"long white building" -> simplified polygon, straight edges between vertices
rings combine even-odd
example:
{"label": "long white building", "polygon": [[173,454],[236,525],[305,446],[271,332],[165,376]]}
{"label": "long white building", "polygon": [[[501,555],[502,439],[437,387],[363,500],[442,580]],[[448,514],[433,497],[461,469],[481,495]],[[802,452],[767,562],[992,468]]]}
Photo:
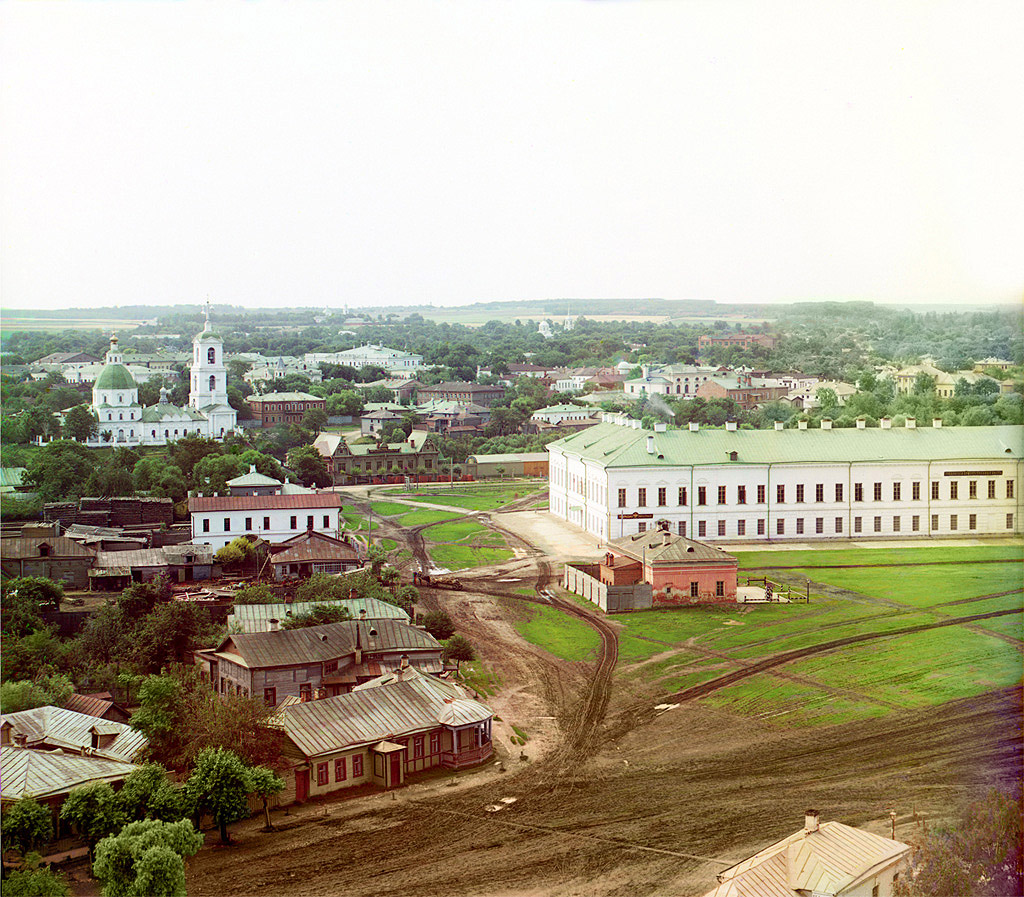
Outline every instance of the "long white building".
{"label": "long white building", "polygon": [[406,352],[375,344],[368,344],[356,348],[328,353],[307,353],[304,358],[306,363],[313,366],[323,363],[346,365],[358,368],[362,366],[373,365],[382,367],[390,373],[416,373],[423,365],[423,355]]}
{"label": "long white building", "polygon": [[693,423],[687,430],[640,430],[640,423],[608,414],[604,423],[549,444],[550,512],[603,540],[644,531],[661,519],[668,520],[673,531],[696,539],[794,541],[1020,534],[1023,505],[1021,484],[1024,426],[942,428],[940,424],[891,428],[886,420],[874,428],[832,429],[827,421],[821,429],[738,430],[730,423],[723,429],[702,428]]}

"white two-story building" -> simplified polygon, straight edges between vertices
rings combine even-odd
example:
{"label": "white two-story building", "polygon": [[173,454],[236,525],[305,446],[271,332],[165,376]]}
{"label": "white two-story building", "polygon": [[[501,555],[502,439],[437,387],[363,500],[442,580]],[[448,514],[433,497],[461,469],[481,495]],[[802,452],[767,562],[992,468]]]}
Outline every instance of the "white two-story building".
{"label": "white two-story building", "polygon": [[673,531],[695,539],[794,541],[1020,534],[1022,506],[1021,485],[1024,426],[942,428],[940,422],[920,428],[910,419],[904,427],[892,428],[884,419],[878,428],[833,429],[826,420],[820,429],[741,430],[728,423],[724,429],[702,428],[692,423],[687,430],[642,430],[639,422],[606,414],[604,423],[549,444],[550,512],[603,540],[645,531],[658,520],[668,520]]}

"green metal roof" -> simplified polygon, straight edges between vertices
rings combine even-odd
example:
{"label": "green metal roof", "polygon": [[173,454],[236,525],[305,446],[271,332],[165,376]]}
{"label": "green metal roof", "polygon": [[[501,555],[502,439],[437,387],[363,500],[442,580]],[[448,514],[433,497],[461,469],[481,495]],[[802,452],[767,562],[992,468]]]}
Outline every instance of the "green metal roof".
{"label": "green metal roof", "polygon": [[[1014,462],[1024,456],[1024,426],[944,427],[781,430],[727,430],[702,427],[699,431],[679,430],[657,432],[612,424],[601,424],[552,443],[549,447],[596,462],[605,467],[663,467],[739,463],[757,464],[780,463],[837,463],[883,461],[932,461],[987,458]],[[654,453],[647,452],[648,436],[654,439]],[[729,455],[736,452],[735,462]]]}
{"label": "green metal roof", "polygon": [[123,364],[106,364],[95,383],[95,389],[132,389],[137,388],[136,382],[131,374]]}
{"label": "green metal roof", "polygon": [[201,333],[197,337],[200,342],[208,340],[221,340],[220,335],[212,331],[205,331]]}
{"label": "green metal roof", "polygon": [[190,406],[181,407],[168,403],[160,403],[156,405],[144,408],[141,419],[145,422],[158,423],[166,419],[179,419],[183,416],[193,421],[199,421],[206,420],[205,416]]}

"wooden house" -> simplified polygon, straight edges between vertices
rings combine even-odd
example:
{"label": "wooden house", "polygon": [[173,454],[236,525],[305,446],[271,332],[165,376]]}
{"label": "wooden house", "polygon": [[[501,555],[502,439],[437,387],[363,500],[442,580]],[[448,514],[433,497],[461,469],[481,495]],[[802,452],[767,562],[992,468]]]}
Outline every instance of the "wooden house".
{"label": "wooden house", "polygon": [[760,897],[800,897],[811,894],[832,897],[891,897],[908,865],[912,848],[907,844],[837,822],[819,823],[818,810],[807,810],[804,828],[718,874],[718,884],[703,897],[744,897],[751,894]]}
{"label": "wooden house", "polygon": [[3,538],[0,542],[0,566],[5,577],[41,576],[80,590],[89,586],[89,572],[97,558],[93,551],[64,536]]}
{"label": "wooden house", "polygon": [[281,802],[298,801],[361,785],[392,788],[404,785],[408,776],[436,767],[457,769],[482,763],[493,754],[492,729],[493,710],[467,696],[458,685],[428,676],[408,665],[404,665],[346,694],[282,707],[275,719],[285,734],[282,755],[292,766]]}
{"label": "wooden house", "polygon": [[313,530],[308,530],[281,543],[271,546],[270,562],[273,567],[275,580],[279,581],[292,577],[308,578],[314,573],[341,573],[360,567],[363,561],[359,550],[347,541]]}
{"label": "wooden house", "polygon": [[220,694],[233,693],[263,698],[269,706],[277,706],[289,695],[304,701],[347,693],[355,686],[375,678],[399,663],[404,654],[414,666],[427,673],[436,674],[442,672],[441,645],[426,632],[395,619],[357,620],[296,629],[234,634],[226,636],[216,648],[196,652],[197,663],[203,676]]}

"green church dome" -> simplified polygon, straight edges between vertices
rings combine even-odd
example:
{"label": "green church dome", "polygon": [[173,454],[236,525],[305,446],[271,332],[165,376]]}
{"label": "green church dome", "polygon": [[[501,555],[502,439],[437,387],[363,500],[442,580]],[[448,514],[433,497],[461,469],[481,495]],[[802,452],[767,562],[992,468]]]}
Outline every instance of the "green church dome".
{"label": "green church dome", "polygon": [[136,382],[131,374],[123,364],[106,364],[103,369],[95,384],[95,388],[103,390],[112,389],[133,389],[137,388]]}

